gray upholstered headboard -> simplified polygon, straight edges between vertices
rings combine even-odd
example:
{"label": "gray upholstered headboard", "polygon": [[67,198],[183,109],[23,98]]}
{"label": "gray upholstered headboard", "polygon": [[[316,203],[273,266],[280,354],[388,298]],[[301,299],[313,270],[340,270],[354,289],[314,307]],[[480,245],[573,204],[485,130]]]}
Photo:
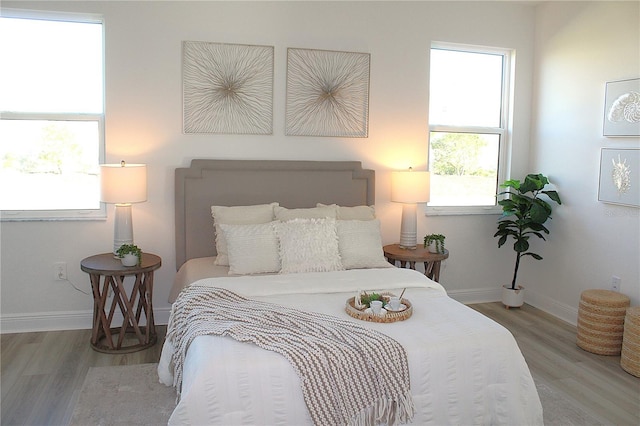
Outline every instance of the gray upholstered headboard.
{"label": "gray upholstered headboard", "polygon": [[175,172],[175,220],[176,242],[176,267],[179,268],[188,259],[215,255],[214,230],[210,207],[214,205],[231,206],[279,202],[281,206],[290,208],[315,207],[316,203],[337,204],[345,206],[375,205],[375,174],[373,170],[363,169],[360,162],[350,161],[307,161],[225,160],[193,159],[189,168],[177,168]]}

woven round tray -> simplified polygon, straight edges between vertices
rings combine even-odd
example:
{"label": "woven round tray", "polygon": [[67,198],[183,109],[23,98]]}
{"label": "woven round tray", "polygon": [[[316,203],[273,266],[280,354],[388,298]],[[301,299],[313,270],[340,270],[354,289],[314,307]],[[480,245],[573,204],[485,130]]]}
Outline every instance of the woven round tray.
{"label": "woven round tray", "polygon": [[382,315],[378,315],[371,313],[365,312],[365,309],[360,310],[355,307],[355,298],[352,297],[346,301],[345,310],[350,316],[360,320],[372,322],[388,323],[405,320],[412,316],[412,304],[406,299],[402,298],[401,303],[407,306],[406,310],[395,312],[391,311],[387,311],[387,313]]}

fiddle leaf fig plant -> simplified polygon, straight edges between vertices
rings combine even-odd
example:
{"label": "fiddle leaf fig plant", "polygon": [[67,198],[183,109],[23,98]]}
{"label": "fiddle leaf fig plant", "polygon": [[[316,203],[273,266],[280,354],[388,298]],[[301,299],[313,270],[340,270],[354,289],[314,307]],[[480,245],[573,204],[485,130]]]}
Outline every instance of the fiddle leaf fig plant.
{"label": "fiddle leaf fig plant", "polygon": [[546,195],[549,200],[558,204],[562,204],[559,194],[554,190],[544,190],[545,186],[549,183],[548,178],[541,174],[528,174],[523,181],[517,180],[507,180],[500,186],[507,189],[497,195],[505,196],[498,203],[502,208],[503,212],[498,222],[498,229],[494,236],[499,238],[498,247],[504,245],[509,238],[513,238],[514,242],[513,248],[516,253],[516,258],[513,276],[510,289],[516,290],[517,277],[521,258],[525,256],[530,256],[538,260],[542,260],[541,256],[528,250],[530,246],[529,240],[532,235],[545,240],[544,234],[549,234],[549,230],[543,225],[551,217],[552,209],[551,204],[540,196]]}

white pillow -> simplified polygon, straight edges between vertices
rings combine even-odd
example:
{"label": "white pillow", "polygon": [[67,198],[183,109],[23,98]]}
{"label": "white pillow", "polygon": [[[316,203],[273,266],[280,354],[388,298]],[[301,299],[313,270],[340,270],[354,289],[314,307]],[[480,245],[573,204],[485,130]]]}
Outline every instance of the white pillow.
{"label": "white pillow", "polygon": [[339,249],[342,262],[345,269],[374,268],[379,268],[394,267],[384,257],[380,232],[380,222],[377,218],[373,220],[338,220],[336,224],[339,241]]}
{"label": "white pillow", "polygon": [[285,222],[276,223],[275,226],[280,245],[281,273],[320,272],[343,270],[344,268],[340,259],[338,240],[335,219],[295,219]]}
{"label": "white pillow", "polygon": [[215,227],[217,257],[214,264],[225,266],[229,265],[226,240],[219,226],[221,224],[254,224],[267,223],[273,221],[274,217],[274,207],[278,206],[277,201],[276,203],[247,206],[212,206],[211,211]]}
{"label": "white pillow", "polygon": [[375,219],[375,211],[374,206],[367,206],[365,205],[350,207],[341,206],[334,204],[328,206],[318,202],[317,207],[330,207],[335,208],[337,213],[336,218],[339,220],[371,220]]}
{"label": "white pillow", "polygon": [[261,273],[278,272],[280,268],[279,246],[274,226],[275,222],[261,224],[236,225],[222,224],[219,225],[225,238],[227,243],[229,264],[229,274],[254,274]]}
{"label": "white pillow", "polygon": [[278,206],[274,208],[275,219],[282,221],[286,221],[298,218],[336,218],[336,209],[330,206],[317,207],[313,208],[306,208],[290,209]]}

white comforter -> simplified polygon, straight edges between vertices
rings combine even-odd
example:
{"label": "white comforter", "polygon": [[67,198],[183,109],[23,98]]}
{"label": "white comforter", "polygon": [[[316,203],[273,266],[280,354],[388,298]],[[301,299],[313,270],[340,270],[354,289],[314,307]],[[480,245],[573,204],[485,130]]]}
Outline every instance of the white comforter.
{"label": "white comforter", "polygon": [[[413,270],[390,268],[333,272],[204,279],[198,283],[228,289],[246,297],[324,313],[356,321],[344,312],[345,301],[359,290],[391,291],[398,294],[406,287],[404,297],[412,301],[414,312],[409,320],[392,323],[363,323],[394,338],[406,348],[410,368],[412,393],[416,408],[413,423],[420,425],[465,425],[488,424],[521,425],[542,424],[542,408],[530,372],[512,335],[497,323],[448,297],[440,285]],[[311,423],[302,395],[299,380],[292,366],[281,355],[226,337],[203,336],[195,338],[187,353],[183,374],[183,385],[180,400],[169,421],[170,425],[302,425]],[[161,382],[170,386],[174,382],[170,360],[173,349],[168,340],[164,345],[158,371]]]}

